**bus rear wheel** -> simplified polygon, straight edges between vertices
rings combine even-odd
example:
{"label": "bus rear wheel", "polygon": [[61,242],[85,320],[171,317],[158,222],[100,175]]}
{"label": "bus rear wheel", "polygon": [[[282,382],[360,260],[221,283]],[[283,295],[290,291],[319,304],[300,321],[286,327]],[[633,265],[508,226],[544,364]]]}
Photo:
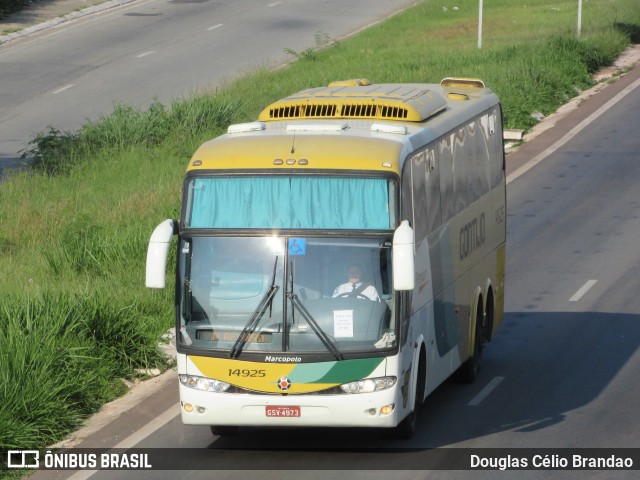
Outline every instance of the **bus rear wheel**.
{"label": "bus rear wheel", "polygon": [[480,298],[477,310],[476,319],[476,324],[473,347],[473,354],[461,365],[457,376],[460,381],[464,383],[473,383],[479,374],[482,357],[482,353],[484,334],[482,318],[483,318],[482,300]]}

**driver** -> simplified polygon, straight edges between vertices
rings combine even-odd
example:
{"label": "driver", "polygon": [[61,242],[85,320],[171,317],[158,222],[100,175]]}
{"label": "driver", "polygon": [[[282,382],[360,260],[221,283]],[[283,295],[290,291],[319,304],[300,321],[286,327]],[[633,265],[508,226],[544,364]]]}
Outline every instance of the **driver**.
{"label": "driver", "polygon": [[373,301],[381,301],[377,291],[374,285],[362,281],[363,274],[362,269],[358,264],[350,264],[347,270],[348,282],[340,285],[334,290],[332,297],[345,297],[366,298]]}

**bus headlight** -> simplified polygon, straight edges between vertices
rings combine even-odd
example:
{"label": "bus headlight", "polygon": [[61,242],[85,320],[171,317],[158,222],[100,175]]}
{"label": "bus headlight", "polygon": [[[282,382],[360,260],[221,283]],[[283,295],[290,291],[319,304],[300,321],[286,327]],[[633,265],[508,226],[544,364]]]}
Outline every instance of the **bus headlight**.
{"label": "bus headlight", "polygon": [[204,377],[181,374],[179,377],[180,382],[187,387],[199,390],[220,393],[224,392],[229,389],[230,385],[228,383]]}
{"label": "bus headlight", "polygon": [[369,393],[390,388],[396,384],[398,378],[391,376],[387,377],[382,377],[365,379],[347,383],[340,385],[340,388],[346,393]]}

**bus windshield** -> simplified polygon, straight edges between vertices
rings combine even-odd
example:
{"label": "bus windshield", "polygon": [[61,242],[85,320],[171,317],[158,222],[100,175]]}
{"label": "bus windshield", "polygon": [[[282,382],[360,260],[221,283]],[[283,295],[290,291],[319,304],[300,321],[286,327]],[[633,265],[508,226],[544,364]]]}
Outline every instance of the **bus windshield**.
{"label": "bus windshield", "polygon": [[186,203],[184,223],[187,228],[209,228],[350,229],[387,230],[395,227],[395,182],[384,178],[285,176],[270,175],[266,176],[199,176],[190,178],[186,190]]}
{"label": "bus windshield", "polygon": [[195,237],[181,239],[179,269],[181,288],[178,341],[180,345],[233,357],[249,352],[302,354],[306,353],[325,354],[338,358],[346,353],[380,351],[394,348],[396,344],[396,331],[391,282],[391,238],[318,238],[282,237]]}

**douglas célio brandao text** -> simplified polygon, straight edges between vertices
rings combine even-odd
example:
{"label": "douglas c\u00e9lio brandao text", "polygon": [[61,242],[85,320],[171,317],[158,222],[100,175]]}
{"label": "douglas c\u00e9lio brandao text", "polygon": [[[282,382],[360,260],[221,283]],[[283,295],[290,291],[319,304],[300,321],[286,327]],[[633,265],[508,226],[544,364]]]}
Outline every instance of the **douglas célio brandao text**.
{"label": "douglas c\u00e9lio brandao text", "polygon": [[633,458],[626,457],[609,454],[605,456],[587,456],[580,454],[534,454],[522,456],[507,454],[503,456],[485,456],[471,453],[470,458],[470,469],[497,470],[522,469],[532,470],[539,469],[592,469],[596,470],[603,469],[634,469],[634,462]]}

